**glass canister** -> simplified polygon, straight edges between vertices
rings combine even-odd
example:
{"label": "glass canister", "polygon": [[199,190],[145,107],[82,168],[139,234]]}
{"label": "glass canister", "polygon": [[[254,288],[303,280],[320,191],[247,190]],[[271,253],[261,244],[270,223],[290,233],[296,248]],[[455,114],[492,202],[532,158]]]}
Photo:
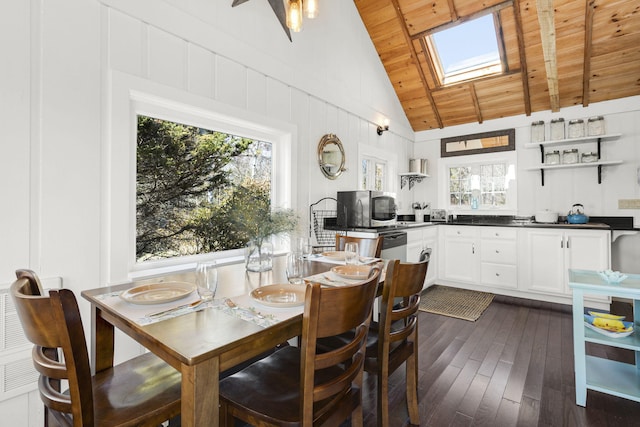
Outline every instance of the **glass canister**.
{"label": "glass canister", "polygon": [[592,117],[588,119],[588,125],[587,123],[588,131],[588,135],[592,136],[601,135],[605,134],[604,117],[602,116],[595,116],[597,117]]}
{"label": "glass canister", "polygon": [[570,120],[568,124],[568,137],[571,138],[577,138],[584,137],[584,121],[581,119],[573,119],[575,120]]}
{"label": "glass canister", "polygon": [[539,142],[543,142],[545,139],[545,125],[544,121],[536,121],[531,123],[531,141],[532,143]]}
{"label": "glass canister", "polygon": [[560,163],[560,154],[558,150],[553,150],[555,151],[547,151],[545,155],[545,164],[550,165],[556,165]]}
{"label": "glass canister", "polygon": [[576,149],[567,149],[563,151],[562,160],[563,164],[573,164],[578,163],[578,150]]}
{"label": "glass canister", "polygon": [[550,127],[550,140],[560,140],[565,139],[565,126],[563,118],[560,118],[551,120]]}
{"label": "glass canister", "polygon": [[583,152],[581,156],[581,162],[584,163],[588,163],[597,162],[598,158],[597,157],[597,153],[593,152]]}

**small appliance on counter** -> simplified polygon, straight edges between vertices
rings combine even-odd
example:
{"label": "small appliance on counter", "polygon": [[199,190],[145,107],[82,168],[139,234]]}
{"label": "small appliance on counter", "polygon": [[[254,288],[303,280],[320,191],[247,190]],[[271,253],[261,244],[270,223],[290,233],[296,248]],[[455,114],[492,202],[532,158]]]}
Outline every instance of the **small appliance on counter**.
{"label": "small appliance on counter", "polygon": [[544,210],[536,212],[535,217],[535,222],[538,223],[557,223],[558,221],[558,214],[549,210]]}
{"label": "small appliance on counter", "polygon": [[582,204],[574,204],[569,212],[567,216],[567,222],[570,224],[585,224],[589,222],[589,217],[584,214],[584,208]]}
{"label": "small appliance on counter", "polygon": [[432,222],[447,222],[448,218],[447,211],[444,209],[431,209],[430,220]]}
{"label": "small appliance on counter", "polygon": [[359,191],[341,191],[337,192],[337,226],[349,228],[364,228],[381,227],[393,225],[397,224],[397,208],[396,204],[395,193],[376,191],[361,190]]}

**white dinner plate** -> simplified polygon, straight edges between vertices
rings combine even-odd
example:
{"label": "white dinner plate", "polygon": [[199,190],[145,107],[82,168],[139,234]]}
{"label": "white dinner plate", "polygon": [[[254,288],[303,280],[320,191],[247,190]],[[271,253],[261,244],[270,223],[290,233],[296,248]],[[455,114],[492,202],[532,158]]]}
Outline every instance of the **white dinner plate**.
{"label": "white dinner plate", "polygon": [[131,303],[144,305],[149,304],[159,304],[174,301],[185,297],[195,290],[195,285],[191,283],[181,282],[161,282],[156,283],[141,285],[125,291],[119,296],[124,300]]}
{"label": "white dinner plate", "polygon": [[337,261],[345,261],[345,252],[343,251],[331,251],[327,252],[323,252],[321,255],[329,259]]}
{"label": "white dinner plate", "polygon": [[254,300],[264,305],[274,307],[291,307],[304,305],[305,299],[305,291],[306,287],[301,285],[285,284],[275,284],[260,287],[252,291],[250,295]]}
{"label": "white dinner plate", "polygon": [[368,265],[345,265],[343,266],[338,266],[331,268],[331,271],[342,278],[356,280],[364,280],[368,278],[370,272],[372,267]]}

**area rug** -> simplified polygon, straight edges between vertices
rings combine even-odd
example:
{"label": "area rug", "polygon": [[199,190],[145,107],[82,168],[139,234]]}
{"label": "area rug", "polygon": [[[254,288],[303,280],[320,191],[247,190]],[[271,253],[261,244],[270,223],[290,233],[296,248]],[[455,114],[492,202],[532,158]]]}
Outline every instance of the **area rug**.
{"label": "area rug", "polygon": [[434,285],[423,291],[421,297],[420,310],[423,311],[471,321],[476,321],[493,300],[494,296],[493,294],[485,292],[474,291],[438,285]]}

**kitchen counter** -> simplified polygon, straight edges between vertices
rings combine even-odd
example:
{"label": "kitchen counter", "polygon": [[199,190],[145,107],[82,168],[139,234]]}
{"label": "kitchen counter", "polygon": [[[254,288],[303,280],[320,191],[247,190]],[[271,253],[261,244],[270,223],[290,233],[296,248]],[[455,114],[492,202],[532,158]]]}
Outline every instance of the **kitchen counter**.
{"label": "kitchen counter", "polygon": [[570,224],[566,222],[566,217],[560,217],[558,223],[538,223],[531,217],[505,216],[471,215],[458,215],[455,219],[441,224],[454,225],[493,226],[516,227],[549,228],[591,229],[625,230],[638,231],[638,229],[633,227],[633,217],[590,217],[589,223],[583,224]]}

